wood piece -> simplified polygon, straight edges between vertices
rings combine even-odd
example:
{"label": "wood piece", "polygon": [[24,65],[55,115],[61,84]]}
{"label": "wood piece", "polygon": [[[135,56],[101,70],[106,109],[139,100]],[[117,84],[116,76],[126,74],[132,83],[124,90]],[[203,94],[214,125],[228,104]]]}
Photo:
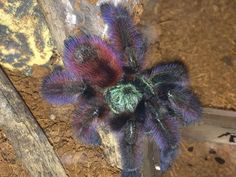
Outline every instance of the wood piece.
{"label": "wood piece", "polygon": [[205,141],[221,143],[236,145],[236,112],[209,108],[203,108],[203,117],[201,122],[200,122],[196,125],[189,126],[182,129],[182,132],[183,136],[191,138],[200,141]]}
{"label": "wood piece", "polygon": [[48,61],[52,54],[53,46],[47,25],[43,15],[40,10],[38,5],[35,0],[27,0],[21,1],[9,0],[0,1],[0,14],[1,18],[0,22],[1,54],[0,65],[10,70],[18,70],[22,72],[26,75],[30,76],[32,72],[32,65],[46,65]]}
{"label": "wood piece", "polygon": [[[201,125],[195,126],[191,126],[187,127],[182,130],[182,135],[185,137],[191,138],[191,139],[199,141],[203,141],[220,143],[236,145],[236,143],[230,141],[231,136],[232,136],[236,135],[236,129],[234,129],[224,128],[212,125],[207,124],[203,124]],[[234,138],[235,140],[233,141],[236,141],[236,138]]]}
{"label": "wood piece", "polygon": [[210,108],[203,108],[203,113],[204,117],[202,121],[206,124],[212,125],[228,129],[235,129],[236,131],[236,112],[232,111],[223,110]]}
{"label": "wood piece", "polygon": [[60,54],[62,54],[63,53],[64,41],[66,38],[67,31],[65,23],[65,10],[64,8],[61,0],[57,1],[49,0],[38,0],[38,2],[42,10],[46,20],[47,24],[52,36],[56,46]]}
{"label": "wood piece", "polygon": [[26,105],[21,98],[1,68],[0,69],[0,127],[11,142],[15,150],[17,155],[21,160],[31,176],[33,177],[44,176],[59,177],[57,176],[63,177],[67,176],[62,165],[59,160],[47,138]]}
{"label": "wood piece", "polygon": [[159,149],[155,142],[150,140],[151,139],[145,138],[144,153],[143,171],[143,176],[146,177],[156,177],[161,176],[161,173],[158,168],[161,168],[159,167],[160,161],[160,156]]}

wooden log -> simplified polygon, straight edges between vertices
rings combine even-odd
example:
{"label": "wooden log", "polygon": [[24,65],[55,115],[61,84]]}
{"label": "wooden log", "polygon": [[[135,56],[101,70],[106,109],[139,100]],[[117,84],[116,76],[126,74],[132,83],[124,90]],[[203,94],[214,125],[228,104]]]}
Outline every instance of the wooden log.
{"label": "wooden log", "polygon": [[3,71],[1,67],[0,68],[0,127],[4,132],[12,144],[14,148],[19,159],[21,160],[31,176],[34,177],[48,176],[55,177],[67,177],[65,171],[52,147],[44,133],[36,121],[26,105],[13,86]]}
{"label": "wooden log", "polygon": [[21,1],[9,0],[0,1],[0,36],[1,40],[0,53],[0,65],[10,70],[17,70],[22,72],[29,77],[32,73],[32,65],[44,65],[48,63],[48,59],[52,56],[54,47],[51,41],[50,33],[43,15],[39,8],[39,7],[35,0],[27,0]]}
{"label": "wooden log", "polygon": [[143,176],[146,177],[156,177],[161,176],[160,167],[160,155],[158,146],[154,143],[156,142],[149,140],[151,139],[145,138],[144,153],[143,171]]}
{"label": "wooden log", "polygon": [[196,125],[189,126],[182,129],[182,134],[185,138],[186,137],[200,141],[207,141],[212,142],[229,144],[236,145],[236,112],[216,109],[210,108],[203,108],[203,117],[201,122],[200,122]]}
{"label": "wooden log", "polygon": [[46,20],[47,24],[52,36],[53,40],[55,43],[55,45],[60,54],[64,53],[63,52],[64,45],[64,41],[66,38],[66,34],[68,34],[68,29],[66,28],[65,19],[66,19],[65,14],[65,9],[61,0],[56,1],[50,0],[38,0],[38,2],[41,8]]}

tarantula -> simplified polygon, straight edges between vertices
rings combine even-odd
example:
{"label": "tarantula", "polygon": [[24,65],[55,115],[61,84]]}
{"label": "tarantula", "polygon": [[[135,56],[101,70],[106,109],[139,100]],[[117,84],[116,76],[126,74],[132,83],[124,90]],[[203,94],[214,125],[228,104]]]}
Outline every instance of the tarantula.
{"label": "tarantula", "polygon": [[179,124],[187,125],[199,119],[201,115],[201,110],[199,101],[190,88],[186,68],[182,62],[176,61],[159,64],[153,68],[148,70],[144,69],[144,55],[146,51],[146,44],[141,34],[136,28],[128,11],[121,5],[115,6],[111,4],[105,3],[100,6],[102,18],[108,26],[108,33],[109,39],[105,41],[97,36],[89,35],[78,37],[70,37],[65,41],[64,56],[64,61],[65,69],[53,73],[45,78],[42,85],[42,94],[50,103],[61,104],[73,103],[76,107],[73,118],[73,127],[78,138],[83,142],[88,144],[97,145],[101,145],[101,139],[97,131],[97,123],[101,121],[106,123],[117,136],[120,148],[122,160],[122,177],[137,177],[141,176],[142,157],[143,149],[143,142],[145,135],[152,139],[160,146],[160,167],[162,171],[166,171],[177,154],[179,139],[179,133],[178,128]]}

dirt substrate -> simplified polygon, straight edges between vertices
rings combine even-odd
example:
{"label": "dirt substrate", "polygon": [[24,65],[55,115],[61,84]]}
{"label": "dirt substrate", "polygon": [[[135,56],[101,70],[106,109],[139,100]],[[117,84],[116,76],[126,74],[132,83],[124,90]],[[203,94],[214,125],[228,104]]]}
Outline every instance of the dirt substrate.
{"label": "dirt substrate", "polygon": [[[158,13],[154,16],[144,12],[144,16],[140,23],[147,21],[154,26],[155,36],[152,29],[146,30],[146,34],[150,36],[157,37],[158,41],[151,42],[147,56],[148,66],[153,65],[159,61],[180,58],[188,65],[191,82],[194,90],[199,96],[204,106],[220,108],[225,109],[236,110],[236,12],[236,1],[228,0],[194,0],[190,2],[187,0],[160,0],[154,7]],[[48,137],[54,148],[58,154],[69,176],[74,177],[119,177],[119,170],[110,166],[101,149],[82,145],[80,142],[75,140],[73,134],[71,127],[71,120],[70,116],[73,110],[73,105],[63,106],[54,106],[49,104],[40,97],[39,90],[42,78],[50,72],[46,67],[34,66],[32,76],[28,77],[24,76],[20,73],[7,71],[8,75]],[[182,140],[180,154],[170,171],[162,176],[169,177],[234,177],[236,173],[236,147],[234,146],[204,142],[194,142],[191,140]],[[12,147],[2,131],[0,133],[0,177],[9,177],[15,176],[26,177],[27,173],[21,163],[17,158]]]}

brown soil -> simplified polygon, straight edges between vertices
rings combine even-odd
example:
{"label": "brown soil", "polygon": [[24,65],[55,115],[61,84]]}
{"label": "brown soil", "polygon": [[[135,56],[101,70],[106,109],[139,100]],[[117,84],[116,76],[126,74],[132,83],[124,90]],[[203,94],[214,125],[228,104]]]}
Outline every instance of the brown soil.
{"label": "brown soil", "polygon": [[[158,61],[176,58],[180,58],[187,64],[193,88],[199,95],[204,106],[236,110],[236,81],[235,83],[236,74],[236,2],[229,0],[222,0],[218,1],[212,0],[195,0],[190,2],[187,0],[178,0],[174,1],[168,0],[159,0],[159,4],[156,6],[156,10],[158,19],[157,21],[154,15],[145,17],[145,21],[152,19],[148,23],[156,25],[159,36],[159,42],[155,43],[150,47],[148,59],[151,61],[152,65]],[[152,36],[154,34],[148,33]]]}
{"label": "brown soil", "polygon": [[180,148],[180,154],[174,163],[171,169],[165,173],[162,177],[235,177],[236,171],[235,164],[236,166],[236,146],[224,144],[220,144],[207,142],[196,142],[189,140],[182,140]]}
{"label": "brown soil", "polygon": [[[228,0],[194,0],[190,2],[189,0],[159,0],[159,3],[154,6],[154,15],[144,11],[144,16],[140,22],[142,24],[149,23],[153,25],[155,34],[148,28],[144,28],[146,34],[159,40],[151,42],[147,56],[147,66],[153,65],[161,60],[167,60],[175,58],[180,58],[187,64],[193,88],[200,98],[204,106],[236,110],[236,12],[236,1]],[[39,90],[42,78],[50,72],[46,67],[34,66],[32,77],[27,77],[17,72],[7,71],[8,75],[48,137],[54,148],[61,160],[69,176],[74,177],[119,177],[119,170],[110,166],[103,153],[102,149],[82,145],[80,142],[74,139],[70,121],[70,116],[73,109],[73,105],[63,106],[54,106],[49,104],[42,99],[40,95]],[[236,165],[235,146],[226,145],[203,142],[193,142],[190,140],[184,140],[181,144],[181,154],[176,161],[171,170],[164,175],[165,177],[169,176],[194,177],[234,177],[236,173],[235,167]],[[17,158],[11,145],[5,136],[0,130],[0,177],[18,176],[23,177],[28,176],[21,163]],[[215,153],[209,153],[210,149],[214,149]],[[189,147],[194,147],[191,153],[189,150]]]}

